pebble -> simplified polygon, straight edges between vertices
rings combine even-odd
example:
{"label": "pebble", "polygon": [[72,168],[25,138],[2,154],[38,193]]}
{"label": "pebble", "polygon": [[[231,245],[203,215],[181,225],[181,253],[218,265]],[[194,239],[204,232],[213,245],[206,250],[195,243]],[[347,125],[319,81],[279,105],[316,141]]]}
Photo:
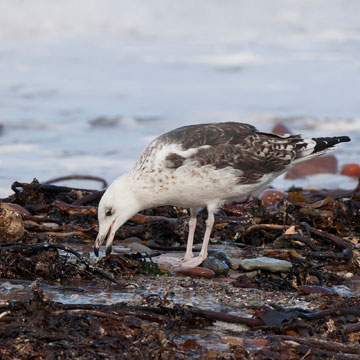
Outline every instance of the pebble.
{"label": "pebble", "polygon": [[257,346],[266,346],[270,344],[270,341],[266,339],[260,338],[245,338],[244,340],[244,344],[247,344]]}
{"label": "pebble", "polygon": [[201,265],[204,269],[205,268],[212,270],[215,274],[215,276],[227,275],[229,273],[230,269],[228,265],[223,261],[213,256],[209,256]]}
{"label": "pebble", "polygon": [[229,336],[225,336],[221,338],[221,342],[226,344],[233,345],[243,345],[244,341],[244,339],[239,337]]}
{"label": "pebble", "polygon": [[270,189],[266,189],[260,194],[259,198],[262,202],[262,205],[266,207],[275,205],[278,202],[283,199],[287,197],[289,195],[285,192],[283,192],[278,190]]}
{"label": "pebble", "polygon": [[11,210],[4,209],[0,214],[0,239],[3,241],[16,241],[24,235],[24,224],[21,215],[15,211]]}
{"label": "pebble", "polygon": [[298,288],[298,290],[307,295],[314,294],[330,295],[334,295],[335,294],[334,291],[327,287],[314,285],[300,285]]}
{"label": "pebble", "polygon": [[208,250],[209,255],[218,259],[225,262],[228,266],[230,268],[232,267],[232,263],[228,255],[224,252],[220,250],[213,249],[209,249],[211,250]]}
{"label": "pebble", "polygon": [[1,203],[0,206],[1,209],[13,210],[14,211],[21,215],[31,216],[31,214],[27,209],[22,206],[17,204],[7,203]]}
{"label": "pebble", "polygon": [[337,172],[337,159],[332,155],[326,155],[321,157],[311,159],[290,169],[285,175],[285,179],[296,179],[307,176],[312,175],[325,173],[336,174]]}
{"label": "pebble", "polygon": [[136,243],[141,243],[144,241],[141,238],[137,237],[133,236],[135,237],[131,237],[124,239],[123,243],[125,244]]}
{"label": "pebble", "polygon": [[130,253],[139,253],[144,254],[151,255],[152,251],[149,247],[146,246],[136,242],[134,242],[129,244],[126,246],[130,249]]}
{"label": "pebble", "polygon": [[332,289],[335,293],[336,294],[340,296],[347,297],[353,296],[356,294],[346,286],[344,285],[336,285],[338,286],[333,286]]}
{"label": "pebble", "polygon": [[351,177],[360,177],[360,165],[355,163],[350,163],[348,164],[347,164],[342,167],[341,174],[344,175]]}
{"label": "pebble", "polygon": [[258,269],[263,270],[267,270],[273,272],[284,272],[288,271],[292,268],[292,264],[289,262],[285,260],[280,260],[275,258],[263,257],[257,257],[259,258],[245,259],[240,262],[240,266],[245,270],[249,270],[247,271]]}
{"label": "pebble", "polygon": [[349,297],[354,295],[355,293],[348,288],[348,287],[344,285],[334,286],[330,288],[329,287],[314,285],[299,285],[299,290],[307,295],[311,294],[332,295],[336,295],[344,297]]}
{"label": "pebble", "polygon": [[195,267],[193,268],[188,268],[180,269],[182,268],[176,269],[174,271],[175,273],[187,276],[194,277],[211,278],[215,277],[215,273],[214,271],[207,268],[199,267]]}

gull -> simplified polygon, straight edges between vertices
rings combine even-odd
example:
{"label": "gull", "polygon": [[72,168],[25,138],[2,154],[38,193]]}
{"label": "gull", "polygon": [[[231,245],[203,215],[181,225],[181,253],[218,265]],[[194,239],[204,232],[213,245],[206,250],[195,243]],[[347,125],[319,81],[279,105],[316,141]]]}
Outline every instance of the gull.
{"label": "gull", "polygon": [[[258,131],[253,125],[235,122],[222,122],[186,126],[175,129],[156,138],[145,148],[131,171],[117,178],[107,189],[100,201],[98,210],[99,232],[95,242],[94,251],[97,256],[100,247],[106,238],[106,254],[110,254],[116,231],[129,219],[140,211],[157,206],[169,205],[190,209],[189,230],[185,255],[183,259],[173,260],[176,268],[190,268],[198,266],[207,258],[209,241],[214,222],[214,215],[225,202],[234,200],[256,193],[275,178],[295,165],[333,150],[338,143],[351,141],[347,136],[304,138],[299,135],[280,135]],[[198,210],[207,208],[208,215],[204,237],[200,253],[195,257],[192,250]]]}

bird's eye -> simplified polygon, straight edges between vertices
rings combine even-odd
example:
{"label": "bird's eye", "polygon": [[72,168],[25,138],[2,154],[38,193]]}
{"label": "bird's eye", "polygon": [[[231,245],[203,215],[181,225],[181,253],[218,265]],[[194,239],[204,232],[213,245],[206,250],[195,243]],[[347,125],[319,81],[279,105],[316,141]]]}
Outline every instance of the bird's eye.
{"label": "bird's eye", "polygon": [[110,209],[106,209],[105,214],[107,216],[111,216],[112,214],[112,210]]}

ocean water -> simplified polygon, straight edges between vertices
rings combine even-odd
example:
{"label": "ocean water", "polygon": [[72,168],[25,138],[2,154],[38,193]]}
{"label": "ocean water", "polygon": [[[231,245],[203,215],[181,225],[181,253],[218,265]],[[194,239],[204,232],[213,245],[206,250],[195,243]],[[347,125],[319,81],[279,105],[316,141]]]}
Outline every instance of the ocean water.
{"label": "ocean water", "polygon": [[[360,4],[359,0],[257,0],[200,0],[194,1],[146,0],[64,0],[56,2],[49,0],[0,0],[0,197],[11,193],[10,187],[13,181],[30,182],[35,177],[40,181],[63,175],[84,174],[103,177],[109,182],[131,168],[140,152],[152,138],[175,127],[193,123],[223,121],[239,121],[251,123],[268,132],[278,122],[284,123],[294,132],[312,136],[350,135],[353,142],[343,144],[336,153],[340,167],[347,162],[360,162],[360,28],[358,19]],[[356,182],[343,176],[323,175],[296,181],[276,180],[274,185],[284,189],[292,185],[352,188]],[[75,186],[98,188],[98,183],[72,182]]]}

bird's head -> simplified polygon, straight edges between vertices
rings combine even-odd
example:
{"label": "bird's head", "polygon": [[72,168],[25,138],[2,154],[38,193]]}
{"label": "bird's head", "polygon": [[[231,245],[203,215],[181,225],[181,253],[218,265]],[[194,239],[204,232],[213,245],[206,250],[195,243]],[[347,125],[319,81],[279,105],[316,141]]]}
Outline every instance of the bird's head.
{"label": "bird's head", "polygon": [[117,230],[130,218],[142,209],[140,209],[129,180],[126,176],[122,176],[113,182],[106,191],[100,201],[98,209],[99,232],[95,242],[94,249],[95,256],[98,256],[99,248],[107,237],[106,246],[106,255],[110,254],[112,249],[112,244]]}

